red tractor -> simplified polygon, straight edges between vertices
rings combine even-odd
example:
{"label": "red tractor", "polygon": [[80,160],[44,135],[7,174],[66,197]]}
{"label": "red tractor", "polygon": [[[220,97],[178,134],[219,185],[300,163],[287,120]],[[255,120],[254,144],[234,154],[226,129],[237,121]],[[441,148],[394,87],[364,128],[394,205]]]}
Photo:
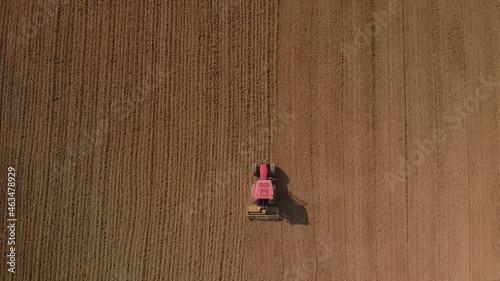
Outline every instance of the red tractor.
{"label": "red tractor", "polygon": [[250,220],[280,220],[279,208],[275,206],[277,199],[276,187],[273,182],[274,182],[276,173],[276,167],[274,163],[262,163],[258,165],[254,163],[252,168],[253,172],[253,176],[257,178],[256,182],[250,187],[251,197],[251,203],[247,208],[247,215]]}

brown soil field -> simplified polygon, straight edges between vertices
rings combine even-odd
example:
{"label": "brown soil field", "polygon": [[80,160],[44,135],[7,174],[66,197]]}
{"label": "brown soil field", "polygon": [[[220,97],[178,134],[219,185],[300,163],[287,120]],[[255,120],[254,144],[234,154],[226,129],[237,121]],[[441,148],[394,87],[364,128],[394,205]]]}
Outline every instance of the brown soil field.
{"label": "brown soil field", "polygon": [[[0,265],[0,280],[448,280],[500,280],[500,1],[371,0],[367,1],[315,0],[82,1],[57,0],[37,1],[4,0],[0,5],[0,195]],[[245,215],[252,180],[251,163],[263,161],[277,162],[278,203],[284,220],[276,222],[250,222]],[[15,274],[8,272],[11,248],[8,241],[15,241]],[[15,193],[8,189],[9,177],[15,179]],[[15,168],[15,176],[7,174],[9,166]],[[15,232],[7,227],[14,217]]]}

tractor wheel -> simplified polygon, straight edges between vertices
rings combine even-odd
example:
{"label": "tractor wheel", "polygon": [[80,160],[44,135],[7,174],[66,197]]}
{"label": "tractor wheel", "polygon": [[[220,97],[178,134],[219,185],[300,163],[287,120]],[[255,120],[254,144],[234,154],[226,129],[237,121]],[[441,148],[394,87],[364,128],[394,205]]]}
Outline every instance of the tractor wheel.
{"label": "tractor wheel", "polygon": [[272,205],[276,204],[277,199],[276,186],[273,184],[274,197],[273,200],[269,200],[269,203]]}
{"label": "tractor wheel", "polygon": [[270,171],[271,177],[275,177],[276,173],[276,167],[275,163],[270,163]]}
{"label": "tractor wheel", "polygon": [[254,191],[254,185],[253,183],[250,187],[251,197],[251,203],[254,203],[253,197]]}
{"label": "tractor wheel", "polygon": [[252,170],[254,178],[255,177],[259,177],[259,171],[257,163],[253,163],[252,166]]}

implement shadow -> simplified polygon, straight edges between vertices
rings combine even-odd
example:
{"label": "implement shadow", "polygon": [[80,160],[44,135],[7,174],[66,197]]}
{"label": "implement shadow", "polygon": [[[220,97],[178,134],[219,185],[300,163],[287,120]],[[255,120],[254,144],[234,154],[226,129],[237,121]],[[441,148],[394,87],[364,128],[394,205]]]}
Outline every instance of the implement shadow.
{"label": "implement shadow", "polygon": [[287,174],[280,168],[276,166],[276,178],[275,183],[278,197],[277,204],[279,208],[280,212],[280,216],[291,224],[305,225],[309,225],[307,210],[305,206],[308,205],[299,199],[289,192],[287,185],[289,181]]}

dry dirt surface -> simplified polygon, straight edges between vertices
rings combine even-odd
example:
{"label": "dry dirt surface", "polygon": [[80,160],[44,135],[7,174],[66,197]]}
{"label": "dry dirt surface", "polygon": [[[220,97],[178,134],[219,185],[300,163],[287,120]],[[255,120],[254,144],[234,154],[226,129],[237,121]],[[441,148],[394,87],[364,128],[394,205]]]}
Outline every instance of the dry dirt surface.
{"label": "dry dirt surface", "polygon": [[[0,168],[1,280],[251,280],[500,280],[500,3],[496,0],[475,1],[429,0],[313,0],[76,1],[62,0],[32,1],[3,0],[0,5]],[[244,213],[252,180],[251,163],[265,160],[278,163],[277,181],[282,222],[249,222]],[[7,197],[15,197],[15,274],[8,273],[9,238]],[[7,194],[8,169],[15,168],[15,194]]]}

